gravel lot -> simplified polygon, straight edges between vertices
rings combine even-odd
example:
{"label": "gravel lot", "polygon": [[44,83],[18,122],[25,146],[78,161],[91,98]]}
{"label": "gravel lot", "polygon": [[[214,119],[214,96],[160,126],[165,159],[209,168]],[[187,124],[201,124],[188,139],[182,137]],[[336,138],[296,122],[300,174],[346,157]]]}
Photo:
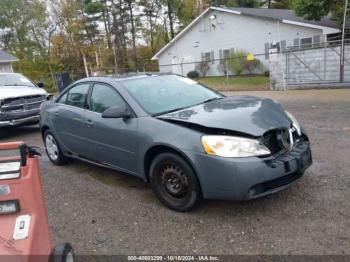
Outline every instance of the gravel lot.
{"label": "gravel lot", "polygon": [[[99,254],[181,254],[310,254],[314,255],[329,254],[350,254],[350,90],[340,90],[273,92],[244,92],[248,94],[272,98],[280,101],[284,107],[295,115],[308,131],[312,144],[314,163],[301,180],[286,190],[268,197],[249,202],[239,203],[220,201],[206,201],[192,213],[177,213],[169,210],[161,205],[153,194],[150,188],[139,179],[119,174],[114,171],[75,161],[68,166],[60,167],[52,166],[45,154],[41,157],[42,174],[44,179],[46,200],[54,243],[71,242],[78,253]],[[41,138],[37,127],[4,130],[0,142],[22,140],[31,145],[42,146]]]}

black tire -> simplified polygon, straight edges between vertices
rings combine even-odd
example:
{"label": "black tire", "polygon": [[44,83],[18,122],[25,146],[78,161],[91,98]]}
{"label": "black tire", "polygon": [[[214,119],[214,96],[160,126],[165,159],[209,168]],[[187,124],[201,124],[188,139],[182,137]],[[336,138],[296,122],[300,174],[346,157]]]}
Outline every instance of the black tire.
{"label": "black tire", "polygon": [[65,244],[60,244],[55,247],[53,251],[52,256],[51,262],[73,262],[75,261],[75,257],[73,248],[72,248],[71,244],[67,243],[63,243]]}
{"label": "black tire", "polygon": [[164,205],[173,210],[183,212],[193,209],[201,200],[201,190],[196,176],[190,165],[181,157],[172,153],[163,153],[157,156],[156,156],[151,165],[150,170],[151,185],[155,193],[159,199]]}
{"label": "black tire", "polygon": [[[44,134],[43,140],[44,142],[46,152],[48,157],[53,164],[58,165],[58,166],[67,164],[68,160],[68,158],[64,156],[60,147],[55,137],[51,132],[50,130],[46,130]],[[52,142],[54,142],[57,148],[56,157],[53,157],[53,155],[50,151],[50,149],[48,149],[49,145],[47,145],[47,140],[49,136]]]}

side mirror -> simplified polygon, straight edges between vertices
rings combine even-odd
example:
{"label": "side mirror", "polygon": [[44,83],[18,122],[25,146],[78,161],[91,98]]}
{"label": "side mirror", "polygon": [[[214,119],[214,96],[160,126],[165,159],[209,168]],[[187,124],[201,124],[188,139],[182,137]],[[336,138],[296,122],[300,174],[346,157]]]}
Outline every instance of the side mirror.
{"label": "side mirror", "polygon": [[37,86],[40,88],[44,88],[45,85],[43,84],[45,83],[39,82],[38,81]]}
{"label": "side mirror", "polygon": [[123,108],[118,106],[114,106],[105,110],[102,114],[102,118],[122,118],[127,119],[131,117],[132,115],[130,111],[127,108],[123,107]]}

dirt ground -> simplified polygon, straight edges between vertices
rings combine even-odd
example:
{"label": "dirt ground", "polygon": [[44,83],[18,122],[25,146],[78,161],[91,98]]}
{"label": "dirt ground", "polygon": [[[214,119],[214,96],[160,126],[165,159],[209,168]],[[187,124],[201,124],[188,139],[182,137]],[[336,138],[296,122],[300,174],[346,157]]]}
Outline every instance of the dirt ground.
{"label": "dirt ground", "polygon": [[[54,243],[71,242],[79,254],[121,254],[125,255],[146,254],[216,254],[306,254],[311,255],[334,254],[350,254],[350,90],[342,90],[319,90],[280,92],[235,92],[228,95],[248,94],[271,98],[280,101],[286,109],[296,116],[308,132],[312,144],[314,163],[301,180],[286,190],[264,198],[248,202],[205,201],[198,209],[189,213],[177,213],[162,206],[147,185],[137,178],[121,175],[114,171],[75,161],[68,166],[60,167],[53,166],[45,155],[40,159],[45,189],[45,194]],[[7,141],[22,140],[31,145],[43,146],[38,128],[34,127],[6,129],[0,142]]]}

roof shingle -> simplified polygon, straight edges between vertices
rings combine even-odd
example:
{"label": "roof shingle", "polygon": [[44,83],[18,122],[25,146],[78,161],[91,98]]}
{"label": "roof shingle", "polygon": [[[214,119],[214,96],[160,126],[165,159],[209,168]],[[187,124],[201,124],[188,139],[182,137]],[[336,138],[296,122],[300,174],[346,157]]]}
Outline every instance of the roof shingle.
{"label": "roof shingle", "polygon": [[4,51],[0,49],[0,63],[7,62],[13,62],[18,61],[18,58],[12,55],[11,55]]}
{"label": "roof shingle", "polygon": [[220,8],[237,11],[244,15],[253,16],[267,19],[278,20],[282,21],[283,20],[288,20],[296,22],[311,24],[321,26],[333,28],[339,28],[335,22],[333,21],[328,17],[324,17],[319,21],[314,21],[306,20],[301,17],[296,16],[296,15],[293,10],[281,9],[256,8],[233,8],[223,7],[221,6]]}

